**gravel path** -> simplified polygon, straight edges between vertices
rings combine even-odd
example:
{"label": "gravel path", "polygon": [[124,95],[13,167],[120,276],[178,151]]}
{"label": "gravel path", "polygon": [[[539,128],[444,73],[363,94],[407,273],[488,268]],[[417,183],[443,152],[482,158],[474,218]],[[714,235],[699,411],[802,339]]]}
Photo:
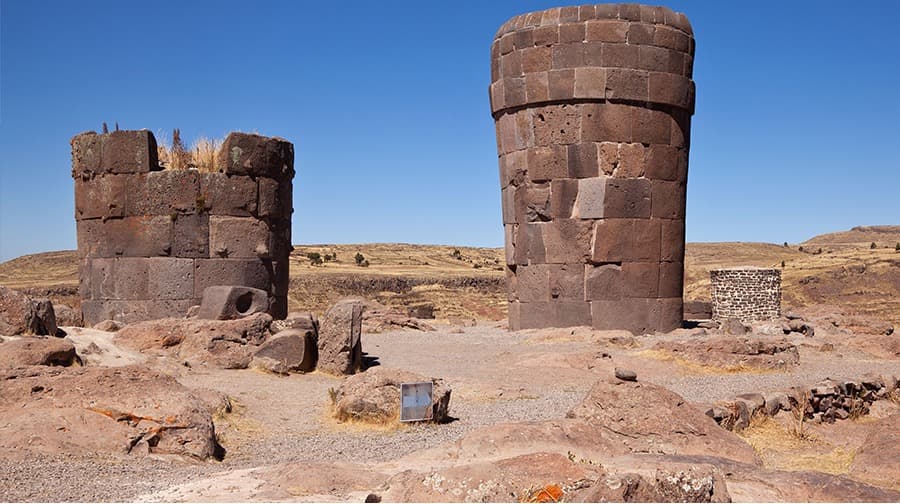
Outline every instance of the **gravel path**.
{"label": "gravel path", "polygon": [[[490,324],[466,328],[462,334],[452,333],[449,326],[439,326],[436,332],[395,331],[364,336],[364,349],[383,366],[400,368],[445,379],[453,389],[450,414],[457,420],[445,425],[416,424],[388,430],[337,424],[327,416],[329,388],[337,387],[341,380],[320,374],[279,377],[254,371],[186,370],[179,380],[189,387],[204,387],[222,391],[234,399],[237,411],[215,421],[227,453],[224,461],[196,463],[168,459],[0,454],[0,501],[124,501],[223,471],[297,461],[337,461],[370,462],[390,460],[453,440],[481,427],[501,423],[559,418],[580,401],[599,376],[609,375],[613,365],[624,365],[638,372],[639,379],[655,382],[676,391],[690,401],[704,403],[746,392],[783,388],[828,377],[859,376],[867,372],[900,374],[899,361],[874,361],[862,355],[839,355],[801,348],[801,365],[789,373],[685,375],[676,364],[639,356],[638,349],[604,346],[575,337],[573,341],[535,342],[529,333],[511,334]],[[589,370],[583,363],[591,362],[601,351],[611,355],[602,366]],[[646,336],[637,340],[648,348],[655,340]]]}

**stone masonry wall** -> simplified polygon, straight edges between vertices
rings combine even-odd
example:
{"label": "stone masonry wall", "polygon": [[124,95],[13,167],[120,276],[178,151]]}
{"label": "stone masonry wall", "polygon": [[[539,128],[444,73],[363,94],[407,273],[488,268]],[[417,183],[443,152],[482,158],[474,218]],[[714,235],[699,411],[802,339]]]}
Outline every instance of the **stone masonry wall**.
{"label": "stone masonry wall", "polygon": [[266,290],[269,294],[269,313],[282,319],[287,313],[288,259],[291,248],[293,145],[281,139],[241,133],[230,133],[219,152],[215,173],[202,173],[194,169],[164,170],[158,164],[156,140],[151,132],[142,130],[98,134],[88,131],[71,139],[82,309],[86,325],[112,318],[127,323],[149,319],[184,316],[191,306],[199,304],[204,288],[214,285],[242,285]]}
{"label": "stone masonry wall", "polygon": [[694,42],[688,18],[666,8],[627,4],[604,4],[552,9],[515,16],[500,28],[491,47],[492,62],[491,109],[496,123],[509,294],[509,329],[587,325],[600,329],[626,329],[636,333],[672,330],[682,324],[682,306],[685,206],[690,125],[695,93],[692,77]]}
{"label": "stone masonry wall", "polygon": [[713,318],[719,320],[733,318],[745,323],[755,321],[775,319],[781,316],[781,271],[777,269],[767,269],[748,267],[741,268],[710,270]]}

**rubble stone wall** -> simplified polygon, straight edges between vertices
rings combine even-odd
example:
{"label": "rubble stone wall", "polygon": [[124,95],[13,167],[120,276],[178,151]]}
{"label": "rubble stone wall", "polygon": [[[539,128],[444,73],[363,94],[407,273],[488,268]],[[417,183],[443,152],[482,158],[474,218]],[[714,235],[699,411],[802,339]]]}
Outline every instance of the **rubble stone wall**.
{"label": "rubble stone wall", "polygon": [[216,172],[201,172],[195,169],[165,170],[158,165],[156,138],[147,130],[103,133],[85,132],[72,138],[72,175],[74,179],[81,298],[84,320],[89,326],[108,318],[126,323],[157,318],[184,316],[191,306],[199,304],[204,288],[214,285],[242,285],[265,290],[269,296],[269,313],[282,319],[287,313],[288,259],[291,248],[293,145],[281,139],[234,132],[227,137],[217,157]]}
{"label": "rubble stone wall", "polygon": [[781,270],[746,267],[740,268],[720,269],[710,271],[712,301],[713,305],[713,319],[720,320],[733,318],[745,323],[756,321],[775,319],[781,316]]}
{"label": "rubble stone wall", "polygon": [[489,94],[496,127],[505,236],[510,329],[587,325],[599,329],[626,329],[636,333],[671,330],[682,325],[682,306],[685,210],[690,124],[696,94],[692,76],[694,41],[688,18],[667,8],[625,4],[604,4],[552,9],[515,16],[500,28],[491,47],[492,77]]}

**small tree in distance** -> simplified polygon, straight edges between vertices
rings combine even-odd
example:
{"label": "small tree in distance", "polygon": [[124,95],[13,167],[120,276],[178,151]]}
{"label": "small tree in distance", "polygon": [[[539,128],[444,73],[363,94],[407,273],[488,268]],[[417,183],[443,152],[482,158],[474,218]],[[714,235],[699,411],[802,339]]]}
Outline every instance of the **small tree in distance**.
{"label": "small tree in distance", "polygon": [[367,264],[365,257],[360,253],[358,251],[354,257],[355,262],[357,266],[362,266],[365,261]]}
{"label": "small tree in distance", "polygon": [[876,243],[874,242],[873,241],[870,245],[870,249],[876,249],[877,247]]}

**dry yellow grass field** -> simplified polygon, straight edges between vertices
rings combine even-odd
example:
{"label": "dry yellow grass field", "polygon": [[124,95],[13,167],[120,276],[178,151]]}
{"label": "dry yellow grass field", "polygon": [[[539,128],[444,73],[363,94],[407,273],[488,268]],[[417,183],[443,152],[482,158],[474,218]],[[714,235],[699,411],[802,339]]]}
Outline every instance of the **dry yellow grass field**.
{"label": "dry yellow grass field", "polygon": [[[437,318],[462,317],[498,320],[505,317],[506,299],[502,249],[402,244],[323,245],[297,245],[291,257],[290,309],[321,311],[339,297],[358,295],[396,307],[426,302],[435,304]],[[784,307],[788,308],[817,304],[829,304],[843,307],[852,313],[873,315],[900,326],[900,254],[895,249],[895,240],[900,239],[900,226],[882,226],[875,228],[856,228],[850,231],[819,236],[799,245],[786,246],[774,244],[734,242],[724,243],[691,243],[687,245],[685,264],[685,299],[709,300],[709,269],[747,265],[783,268]],[[77,258],[74,251],[60,251],[25,256],[0,264],[0,285],[46,293],[67,304],[77,304]],[[317,265],[307,256],[312,253],[337,257]],[[355,254],[361,254],[368,263],[367,267],[356,265]]]}

